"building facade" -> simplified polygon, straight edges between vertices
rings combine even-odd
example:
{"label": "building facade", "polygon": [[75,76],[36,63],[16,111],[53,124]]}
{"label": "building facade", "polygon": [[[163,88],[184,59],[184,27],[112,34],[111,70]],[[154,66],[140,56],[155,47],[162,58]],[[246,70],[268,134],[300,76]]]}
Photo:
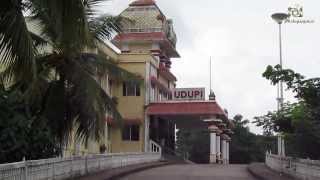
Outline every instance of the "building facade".
{"label": "building facade", "polygon": [[106,114],[106,133],[105,139],[98,143],[91,141],[85,145],[74,142],[75,143],[66,149],[65,155],[96,153],[138,152],[151,151],[150,146],[151,141],[159,144],[164,148],[175,150],[175,133],[176,129],[187,128],[203,128],[208,130],[212,133],[210,137],[211,149],[210,158],[211,162],[222,162],[227,163],[228,155],[228,144],[231,132],[228,127],[229,125],[227,114],[217,103],[214,97],[209,100],[204,100],[204,95],[200,98],[191,99],[197,94],[191,89],[190,93],[186,92],[185,96],[191,96],[188,100],[179,100],[174,92],[176,87],[177,79],[171,71],[172,58],[179,58],[180,56],[176,49],[176,45],[177,39],[174,30],[172,20],[166,18],[157,5],[154,0],[137,0],[130,4],[120,15],[124,19],[121,23],[122,28],[122,32],[112,39],[112,45],[101,44],[100,50],[111,57],[118,66],[130,72],[134,73],[143,79],[143,83],[139,83],[130,81],[118,81],[108,77],[101,78],[101,84],[107,93],[116,100],[118,109],[123,118],[122,126],[118,125],[110,115]]}

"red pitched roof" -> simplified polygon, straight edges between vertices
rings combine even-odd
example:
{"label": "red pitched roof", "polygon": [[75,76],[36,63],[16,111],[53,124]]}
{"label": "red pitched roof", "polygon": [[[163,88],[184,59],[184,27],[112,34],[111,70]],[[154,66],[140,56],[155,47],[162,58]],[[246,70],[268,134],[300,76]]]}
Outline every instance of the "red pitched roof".
{"label": "red pitched roof", "polygon": [[207,116],[215,115],[220,116],[225,119],[227,118],[226,114],[225,113],[219,105],[214,101],[168,101],[170,102],[151,103],[147,108],[147,114],[150,115],[196,115]]}
{"label": "red pitched roof", "polygon": [[128,6],[142,6],[155,5],[156,4],[154,0],[137,0],[133,2]]}

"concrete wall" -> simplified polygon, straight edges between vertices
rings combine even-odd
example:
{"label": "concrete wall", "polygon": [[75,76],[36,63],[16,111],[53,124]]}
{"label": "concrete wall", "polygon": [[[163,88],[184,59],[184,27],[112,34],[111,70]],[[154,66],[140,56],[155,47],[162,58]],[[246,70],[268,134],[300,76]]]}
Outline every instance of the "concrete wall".
{"label": "concrete wall", "polygon": [[165,78],[163,76],[159,75],[158,79],[160,83],[164,85],[165,87],[169,88],[168,83],[169,81]]}
{"label": "concrete wall", "polygon": [[[114,95],[118,100],[118,109],[124,119],[136,119],[140,122],[124,122],[124,124],[129,123],[139,124],[139,141],[123,141],[122,138],[121,128],[114,125],[111,128],[110,138],[112,143],[111,148],[111,152],[144,152],[144,136],[145,138],[144,130],[145,132],[144,125],[144,121],[145,113],[144,109],[145,105],[145,100],[146,88],[143,82],[140,87],[140,96],[123,96],[123,82],[118,82],[113,88]],[[125,55],[120,55],[118,62],[120,67],[128,71],[136,74],[145,79],[146,71],[146,62],[152,57],[147,54],[127,54]]]}
{"label": "concrete wall", "polygon": [[143,152],[144,146],[143,139],[144,141],[143,125],[140,124],[140,126],[139,141],[123,141],[122,139],[121,128],[117,127],[112,127],[111,132],[111,139],[112,143],[111,148],[111,152],[113,153],[136,152]]}
{"label": "concrete wall", "polygon": [[131,43],[133,44],[128,44],[129,49],[131,53],[149,53],[152,48],[152,43],[133,43],[135,44]]}
{"label": "concrete wall", "polygon": [[120,168],[131,165],[159,161],[161,157],[161,151],[156,153],[136,153],[114,154],[110,154],[106,155],[104,154],[89,156],[77,156],[65,158],[57,158],[37,160],[24,161],[6,164],[0,164],[0,179],[13,180],[19,179],[20,180],[37,180],[60,179],[77,179],[77,177],[89,174],[96,173],[103,170],[108,170],[116,168]]}
{"label": "concrete wall", "polygon": [[289,157],[282,157],[277,155],[273,155],[268,153],[266,155],[266,165],[272,169],[276,171],[284,173],[294,177],[298,179],[307,180],[319,180],[320,178],[320,161],[305,159],[301,159]]}

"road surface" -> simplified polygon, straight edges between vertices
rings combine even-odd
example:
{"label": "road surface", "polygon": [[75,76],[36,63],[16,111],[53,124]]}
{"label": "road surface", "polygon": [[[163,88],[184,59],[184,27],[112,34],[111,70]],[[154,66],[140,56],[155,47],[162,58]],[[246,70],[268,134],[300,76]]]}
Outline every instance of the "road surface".
{"label": "road surface", "polygon": [[184,164],[179,165],[172,165],[155,168],[128,175],[128,176],[123,177],[119,180],[256,180],[247,172],[247,165],[212,165]]}

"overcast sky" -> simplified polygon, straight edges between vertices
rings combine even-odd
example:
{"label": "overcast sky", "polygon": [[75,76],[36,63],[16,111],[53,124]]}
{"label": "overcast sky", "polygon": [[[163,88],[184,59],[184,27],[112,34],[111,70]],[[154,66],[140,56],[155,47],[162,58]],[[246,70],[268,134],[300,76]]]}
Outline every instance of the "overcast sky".
{"label": "overcast sky", "polygon": [[[310,77],[320,76],[320,59],[319,54],[320,48],[319,44],[320,38],[320,1],[313,0],[197,0],[157,0],[157,4],[165,15],[173,20],[178,39],[177,49],[181,55],[181,59],[173,59],[172,71],[178,78],[177,87],[206,87],[206,91],[209,92],[209,57],[212,56],[213,66],[213,89],[217,97],[218,103],[224,108],[228,109],[231,118],[236,114],[240,114],[252,121],[254,116],[264,115],[267,111],[276,109],[276,88],[263,78],[262,74],[268,64],[274,65],[279,62],[278,51],[278,32],[277,25],[269,16],[275,12],[287,12],[288,7],[298,3],[304,8],[304,19],[310,19],[316,22],[312,24],[284,24],[283,29],[283,38],[284,68],[291,68],[300,73]],[[105,12],[116,15],[126,8],[132,0],[115,0],[106,3],[101,9]],[[285,100],[292,100],[292,93],[285,92]],[[256,133],[261,133],[261,130],[253,125],[249,128]]]}

